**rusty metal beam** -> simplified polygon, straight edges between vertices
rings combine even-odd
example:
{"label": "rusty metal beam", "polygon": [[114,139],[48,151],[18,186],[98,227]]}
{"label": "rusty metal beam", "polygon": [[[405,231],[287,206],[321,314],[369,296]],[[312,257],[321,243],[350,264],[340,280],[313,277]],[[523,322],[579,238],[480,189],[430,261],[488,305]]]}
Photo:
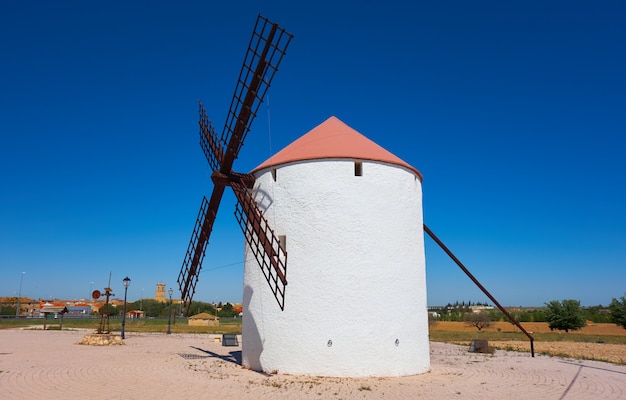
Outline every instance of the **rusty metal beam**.
{"label": "rusty metal beam", "polygon": [[252,189],[254,185],[255,181],[255,177],[250,174],[245,174],[233,172],[225,174],[217,170],[212,173],[211,178],[215,185],[228,186],[232,186],[233,183],[241,185],[248,189]]}
{"label": "rusty metal beam", "polygon": [[534,358],[534,339],[521,325],[489,292],[471,273],[461,262],[429,228],[424,224],[423,226],[424,230],[464,272],[476,285],[498,308],[503,314],[527,336],[530,340],[531,354]]}

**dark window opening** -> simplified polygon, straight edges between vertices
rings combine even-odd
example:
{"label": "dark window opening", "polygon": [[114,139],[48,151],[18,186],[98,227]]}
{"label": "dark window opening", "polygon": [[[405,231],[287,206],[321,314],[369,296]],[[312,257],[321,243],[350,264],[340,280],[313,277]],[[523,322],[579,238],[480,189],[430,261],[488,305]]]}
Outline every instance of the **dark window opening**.
{"label": "dark window opening", "polygon": [[271,171],[272,177],[275,182],[276,180],[276,175],[277,173],[276,168],[272,168]]}
{"label": "dark window opening", "polygon": [[354,172],[355,176],[362,176],[362,162],[360,161],[355,161],[354,164]]}

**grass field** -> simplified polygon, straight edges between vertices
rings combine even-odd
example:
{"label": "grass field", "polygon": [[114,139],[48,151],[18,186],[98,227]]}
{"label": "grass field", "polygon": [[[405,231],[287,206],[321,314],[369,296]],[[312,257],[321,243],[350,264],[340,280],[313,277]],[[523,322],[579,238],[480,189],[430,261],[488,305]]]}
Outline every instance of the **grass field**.
{"label": "grass field", "polygon": [[[204,327],[202,326],[189,326],[186,318],[182,319],[171,319],[170,329],[172,333],[204,333],[208,334],[241,333],[241,318],[233,319],[221,319],[219,326]],[[145,319],[126,319],[125,332],[167,332],[168,319],[164,318],[147,318]],[[97,330],[100,322],[99,318],[67,318],[63,320],[63,329],[90,329]],[[43,319],[4,319],[0,321],[0,329],[10,329],[33,326],[43,326]],[[121,318],[111,318],[109,322],[109,327],[112,332],[119,332],[121,329]],[[49,329],[59,329],[59,320],[49,319],[47,322]]]}

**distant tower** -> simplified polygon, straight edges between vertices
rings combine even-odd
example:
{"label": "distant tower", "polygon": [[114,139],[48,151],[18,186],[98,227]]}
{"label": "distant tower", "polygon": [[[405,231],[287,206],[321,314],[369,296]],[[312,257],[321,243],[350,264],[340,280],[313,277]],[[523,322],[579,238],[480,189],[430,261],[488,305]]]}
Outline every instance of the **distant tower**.
{"label": "distant tower", "polygon": [[156,301],[161,302],[165,302],[166,300],[165,293],[165,289],[166,285],[163,283],[157,283],[156,288]]}

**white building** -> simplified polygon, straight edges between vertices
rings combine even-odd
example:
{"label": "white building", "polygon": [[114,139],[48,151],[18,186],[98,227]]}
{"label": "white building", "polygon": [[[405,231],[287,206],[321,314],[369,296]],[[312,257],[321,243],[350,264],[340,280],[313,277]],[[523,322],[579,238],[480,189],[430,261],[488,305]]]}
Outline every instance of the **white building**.
{"label": "white building", "polygon": [[257,202],[277,235],[285,236],[287,258],[287,285],[284,312],[277,304],[254,257],[247,246],[244,272],[243,365],[259,371],[324,376],[398,376],[424,373],[430,369],[425,271],[421,177],[419,171],[332,116],[253,170],[256,180],[254,191]]}

